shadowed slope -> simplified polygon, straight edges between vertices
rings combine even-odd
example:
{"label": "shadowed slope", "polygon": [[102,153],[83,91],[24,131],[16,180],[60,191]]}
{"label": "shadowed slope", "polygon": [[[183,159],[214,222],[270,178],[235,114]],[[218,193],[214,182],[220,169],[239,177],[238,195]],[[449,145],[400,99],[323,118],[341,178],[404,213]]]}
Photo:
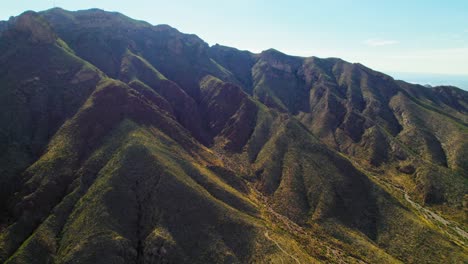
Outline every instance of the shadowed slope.
{"label": "shadowed slope", "polygon": [[2,183],[11,183],[0,208],[4,214],[0,221],[0,260],[9,263],[287,263],[291,262],[362,263],[458,263],[468,258],[461,225],[441,218],[416,202],[436,204],[460,223],[467,220],[460,213],[466,186],[466,93],[448,86],[428,90],[400,82],[358,64],[351,64],[341,60],[293,57],[271,50],[256,54],[220,46],[210,47],[194,35],[183,34],[168,26],[154,26],[114,13],[94,9],[76,12],[53,9],[39,15],[29,12],[8,22],[10,29],[1,34],[0,77],[1,121],[9,126],[2,127],[0,142],[8,150],[0,158]]}
{"label": "shadowed slope", "polygon": [[[256,209],[254,205],[207,168],[206,159],[217,162],[213,156],[194,143],[177,123],[152,106],[140,101],[139,96],[118,82],[111,81],[102,84],[74,118],[62,127],[50,144],[47,153],[25,172],[28,178],[22,192],[17,195],[15,209],[18,213],[16,223],[4,231],[2,248],[8,255],[16,251],[9,261],[25,261],[33,259],[32,251],[38,253],[45,260],[56,254],[59,261],[77,260],[106,263],[110,261],[140,262],[144,259],[166,259],[170,261],[196,260],[217,262],[224,258],[248,258],[253,247],[234,238],[237,234],[247,241],[251,240],[252,231],[261,227],[255,224]],[[33,232],[30,238],[18,249],[18,242],[29,236]],[[50,244],[50,238],[64,236],[56,243]],[[181,226],[191,226],[185,232]],[[225,221],[222,215],[230,215]],[[83,246],[76,247],[78,240]]]}
{"label": "shadowed slope", "polygon": [[59,36],[65,40],[76,52],[80,56],[98,67],[111,77],[118,78],[121,61],[127,50],[144,58],[155,68],[159,70],[162,74],[182,87],[190,96],[197,99],[199,94],[198,85],[199,80],[207,74],[212,74],[226,80],[235,80],[234,76],[208,56],[209,45],[195,35],[183,34],[167,25],[152,26],[145,22],[133,20],[119,13],[111,13],[100,10],[92,10],[71,12],[60,9],[53,9],[43,13],[44,17],[49,21]]}
{"label": "shadowed slope", "polygon": [[[466,106],[467,93],[459,89],[450,87],[439,87],[431,89],[395,81],[390,77],[367,68],[359,64],[351,64],[338,59],[300,58],[286,55],[274,50],[268,50],[261,53],[252,69],[254,96],[267,106],[295,115],[310,131],[329,146],[349,156],[368,170],[374,171],[378,168],[393,172],[381,174],[408,174],[413,185],[404,184],[405,188],[423,201],[434,203],[448,202],[461,207],[461,198],[467,190],[466,177],[466,151],[467,128],[465,120],[467,115]],[[444,179],[437,179],[428,175],[427,167],[441,171]],[[225,67],[230,70],[233,66],[226,63]]]}
{"label": "shadowed slope", "polygon": [[47,143],[53,135],[66,119],[71,117],[84,102],[102,77],[100,71],[71,53],[65,43],[56,37],[41,17],[33,13],[26,13],[20,17],[11,22],[11,27],[2,36],[0,42],[0,62],[3,66],[0,70],[0,121],[3,125],[0,130],[0,147],[3,151],[0,155],[0,203],[3,204],[15,188],[19,174],[42,154]]}

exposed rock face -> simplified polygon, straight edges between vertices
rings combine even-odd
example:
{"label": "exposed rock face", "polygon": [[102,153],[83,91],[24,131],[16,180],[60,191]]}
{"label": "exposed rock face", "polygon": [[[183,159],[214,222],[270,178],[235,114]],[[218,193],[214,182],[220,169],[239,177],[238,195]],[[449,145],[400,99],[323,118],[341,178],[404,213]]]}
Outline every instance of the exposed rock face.
{"label": "exposed rock face", "polygon": [[184,34],[166,25],[155,26],[118,14],[96,9],[75,12],[53,9],[38,14],[29,12],[0,25],[0,200],[0,263],[317,263],[462,263],[467,261],[466,230],[468,131],[468,93],[454,87],[427,88],[398,81],[363,66],[338,59],[300,58],[269,50],[256,54],[218,45],[210,47],[197,36]]}
{"label": "exposed rock face", "polygon": [[202,115],[206,118],[212,137],[221,137],[226,140],[225,144],[225,148],[232,151],[240,151],[247,142],[255,126],[258,108],[248,95],[243,92],[240,87],[230,83],[226,83],[212,76],[207,76],[200,82],[201,92],[201,103],[204,105]]}

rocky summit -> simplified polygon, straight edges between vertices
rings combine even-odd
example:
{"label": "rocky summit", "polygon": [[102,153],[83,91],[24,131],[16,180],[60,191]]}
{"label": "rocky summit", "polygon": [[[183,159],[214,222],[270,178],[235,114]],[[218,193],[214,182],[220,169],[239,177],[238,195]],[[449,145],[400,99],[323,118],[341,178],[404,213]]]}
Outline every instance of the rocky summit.
{"label": "rocky summit", "polygon": [[167,25],[153,25],[116,13],[95,9],[72,12],[56,8],[42,12],[27,12],[0,23],[0,211],[0,262],[14,263],[468,263],[468,92],[454,87],[427,87],[403,82],[359,64],[349,63],[338,58],[296,57],[271,49],[257,54],[219,45],[210,46],[195,35],[182,33]]}

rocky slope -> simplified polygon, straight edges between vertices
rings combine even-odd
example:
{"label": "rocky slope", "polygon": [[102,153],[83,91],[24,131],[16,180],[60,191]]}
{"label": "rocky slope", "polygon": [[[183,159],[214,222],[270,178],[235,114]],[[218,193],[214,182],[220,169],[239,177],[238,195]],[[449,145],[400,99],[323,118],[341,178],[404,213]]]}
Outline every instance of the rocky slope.
{"label": "rocky slope", "polygon": [[217,45],[211,47],[195,35],[184,34],[166,25],[155,26],[118,14],[95,9],[74,12],[52,9],[40,13],[28,12],[0,24],[0,147],[0,262],[12,263],[282,263],[464,263],[468,258],[466,228],[468,157],[468,93],[454,87],[427,88],[402,82],[358,64],[352,64],[339,59],[301,58],[270,50],[257,54]]}

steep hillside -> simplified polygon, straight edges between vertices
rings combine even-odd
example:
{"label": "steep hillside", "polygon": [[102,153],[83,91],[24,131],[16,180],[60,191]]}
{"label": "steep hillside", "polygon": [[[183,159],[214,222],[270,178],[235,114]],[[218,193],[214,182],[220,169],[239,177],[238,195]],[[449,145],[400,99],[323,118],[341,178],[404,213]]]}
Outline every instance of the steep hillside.
{"label": "steep hillside", "polygon": [[77,57],[71,52],[64,42],[57,38],[42,18],[32,13],[25,13],[14,22],[12,28],[4,34],[0,43],[1,54],[0,59],[2,66],[0,70],[0,110],[1,134],[0,145],[2,150],[0,161],[0,187],[1,204],[3,204],[15,189],[18,182],[18,175],[26,168],[38,159],[51,138],[66,119],[71,117],[86,100],[102,77],[102,73],[90,64]]}
{"label": "steep hillside", "polygon": [[[411,183],[402,186],[424,202],[440,204],[445,202],[460,206],[466,189],[467,171],[466,155],[468,135],[466,100],[467,92],[451,87],[437,87],[432,89],[395,81],[390,77],[371,70],[359,64],[351,64],[338,59],[303,58],[289,56],[274,50],[269,50],[261,53],[252,70],[254,96],[266,105],[295,116],[314,134],[329,146],[343,153],[370,171],[380,170],[382,175],[405,174]],[[444,176],[436,178],[429,175],[427,168],[438,170]],[[393,176],[389,178],[400,184]]]}
{"label": "steep hillside", "polygon": [[4,151],[0,154],[0,262],[11,263],[399,263],[462,263],[468,260],[467,242],[468,134],[468,93],[454,87],[427,88],[398,81],[360,65],[334,59],[292,57],[272,49],[256,54],[218,45],[211,47],[195,35],[184,34],[166,25],[154,26],[125,16],[96,9],[73,12],[60,9],[53,9],[39,13],[27,12],[0,25],[0,145]]}

